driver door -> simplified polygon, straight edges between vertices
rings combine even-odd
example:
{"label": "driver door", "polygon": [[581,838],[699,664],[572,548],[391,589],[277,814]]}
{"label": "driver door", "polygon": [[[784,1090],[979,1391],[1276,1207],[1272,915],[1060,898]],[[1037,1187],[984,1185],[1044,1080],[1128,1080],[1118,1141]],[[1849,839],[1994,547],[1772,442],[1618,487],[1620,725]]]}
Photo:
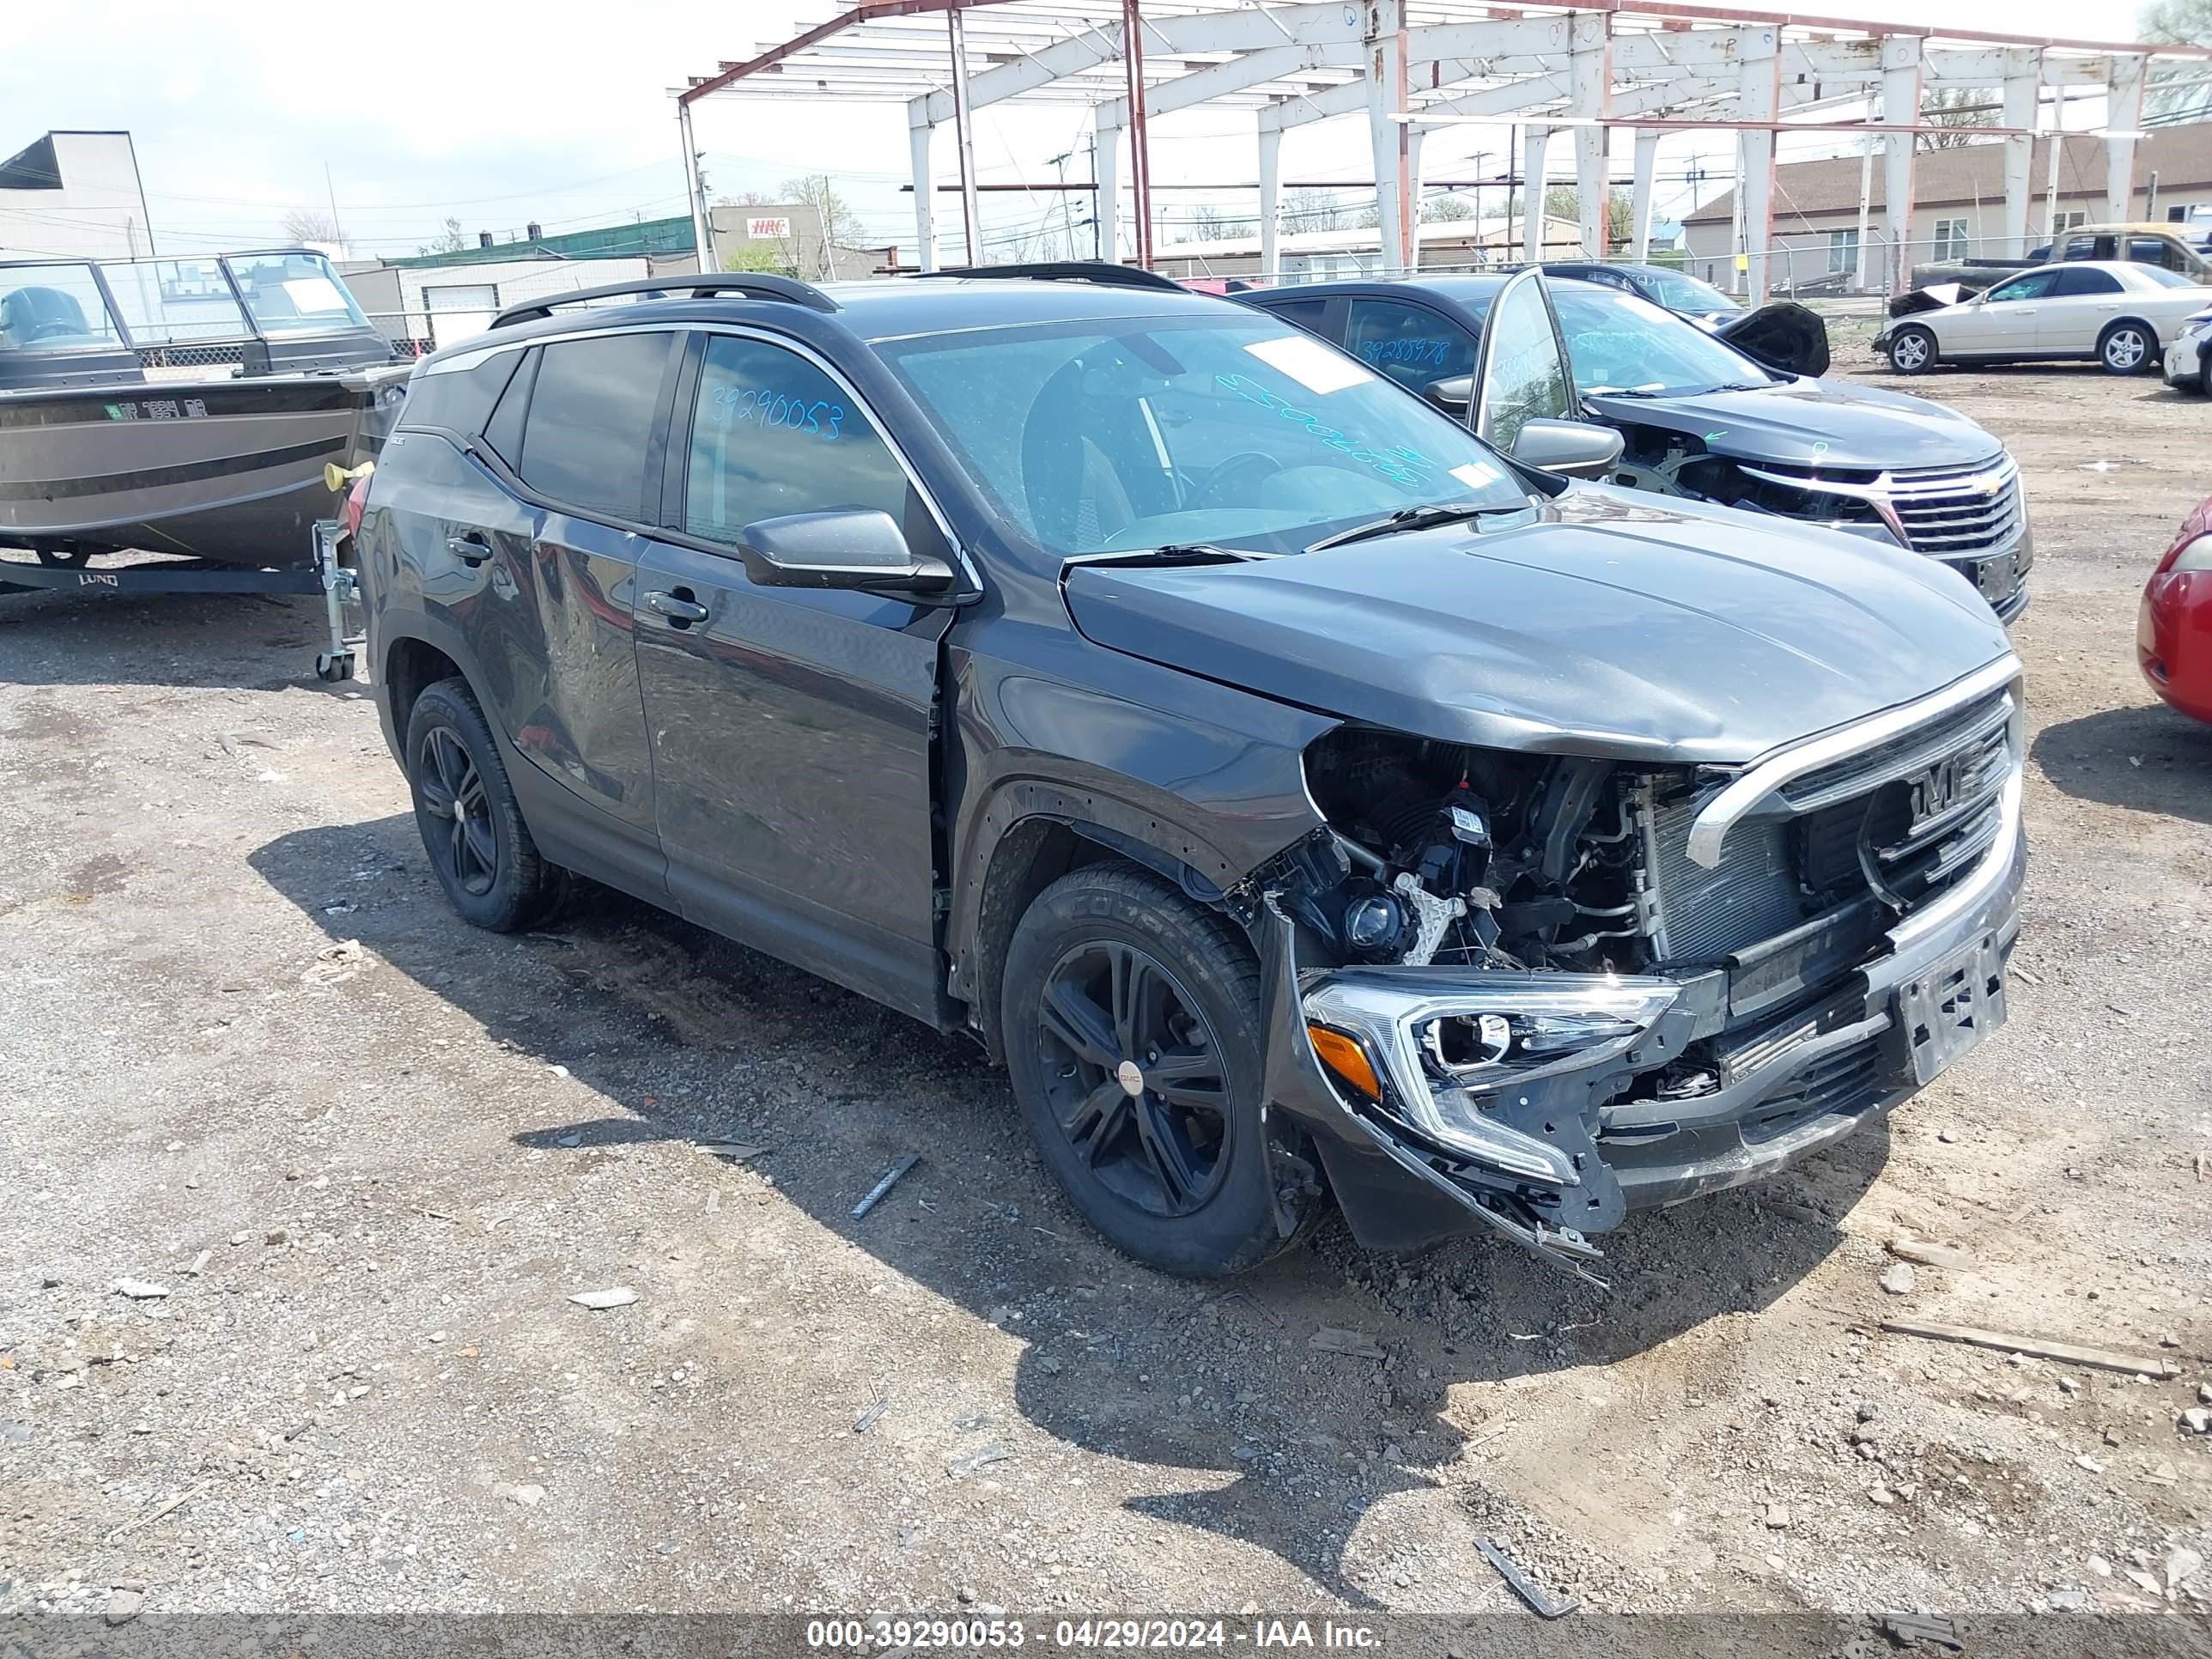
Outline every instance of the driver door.
{"label": "driver door", "polygon": [[1940,349],[1946,353],[1966,356],[2027,354],[2037,349],[2040,311],[2061,274],[2055,267],[2006,280],[1988,290],[1978,306],[1971,306],[1935,325]]}
{"label": "driver door", "polygon": [[1510,453],[1524,427],[1532,420],[1580,421],[1582,417],[1568,353],[1540,270],[1532,267],[1514,276],[1499,289],[1484,321],[1471,405],[1472,424],[1477,436]]}
{"label": "driver door", "polygon": [[860,396],[823,363],[788,343],[750,335],[716,332],[691,336],[678,392],[659,532],[639,558],[634,624],[669,889],[686,917],[930,1022],[939,1017],[942,969],[936,945],[933,765],[938,711],[939,645],[953,612],[865,592],[755,585],[737,552],[744,526],[763,520],[839,508],[881,508],[902,526],[910,545],[950,559],[957,556],[929,504]]}

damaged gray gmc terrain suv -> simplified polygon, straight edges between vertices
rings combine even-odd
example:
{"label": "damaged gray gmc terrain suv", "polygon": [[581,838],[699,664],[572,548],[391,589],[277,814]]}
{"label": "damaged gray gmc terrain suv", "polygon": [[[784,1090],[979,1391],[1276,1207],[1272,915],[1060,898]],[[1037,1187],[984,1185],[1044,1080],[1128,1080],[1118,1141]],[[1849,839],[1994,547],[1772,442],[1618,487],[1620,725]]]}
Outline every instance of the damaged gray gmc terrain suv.
{"label": "damaged gray gmc terrain suv", "polygon": [[[2022,867],[2021,669],[1993,613],[1964,581],[1920,556],[1808,526],[1557,477],[1604,459],[1613,434],[1531,417],[1565,367],[1529,338],[1486,367],[1474,431],[1285,322],[1128,270],[1071,264],[817,288],[767,276],[678,279],[525,306],[422,364],[368,494],[359,550],[376,696],[439,879],[465,919],[496,930],[532,927],[580,872],[984,1046],[1004,1062],[1045,1161],[1085,1217],[1131,1255],[1183,1274],[1248,1268],[1299,1235],[1332,1194],[1363,1243],[1395,1249],[1486,1229],[1583,1275],[1626,1212],[1766,1176],[1889,1111],[2000,1022]],[[1549,306],[1535,272],[1495,304]]]}

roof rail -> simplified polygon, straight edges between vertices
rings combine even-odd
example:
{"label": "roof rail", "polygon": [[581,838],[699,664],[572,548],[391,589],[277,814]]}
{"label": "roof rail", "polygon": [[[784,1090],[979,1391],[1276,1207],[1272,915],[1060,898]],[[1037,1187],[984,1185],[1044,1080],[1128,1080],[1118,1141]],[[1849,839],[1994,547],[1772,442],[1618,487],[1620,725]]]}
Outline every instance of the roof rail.
{"label": "roof rail", "polygon": [[908,275],[927,277],[1023,278],[1085,281],[1103,285],[1161,289],[1185,294],[1192,292],[1170,277],[1140,268],[1100,260],[1062,260],[981,265],[912,273]]}
{"label": "roof rail", "polygon": [[752,298],[795,303],[822,313],[840,310],[837,302],[810,283],[770,274],[742,273],[734,275],[642,278],[562,293],[511,306],[497,313],[489,326],[495,330],[520,322],[550,318],[557,307],[625,295],[685,295],[704,297],[723,293],[736,293]]}

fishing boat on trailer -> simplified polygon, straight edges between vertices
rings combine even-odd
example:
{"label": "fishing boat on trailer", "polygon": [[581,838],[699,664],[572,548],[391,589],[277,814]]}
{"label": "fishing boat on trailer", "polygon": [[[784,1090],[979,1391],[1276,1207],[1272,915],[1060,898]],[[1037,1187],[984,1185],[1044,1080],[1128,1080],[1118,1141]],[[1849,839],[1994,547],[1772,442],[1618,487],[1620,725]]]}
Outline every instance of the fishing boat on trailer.
{"label": "fishing boat on trailer", "polygon": [[[308,248],[289,247],[210,257],[109,261],[0,261],[0,549],[27,550],[48,575],[121,550],[180,556],[194,563],[133,563],[139,587],[248,589],[247,573],[311,565],[314,526],[334,511],[326,467],[350,468],[374,457],[397,416],[410,368],[369,323],[326,258]],[[0,556],[0,585],[56,585],[21,581],[25,563]],[[282,591],[298,584],[276,580],[261,586]]]}

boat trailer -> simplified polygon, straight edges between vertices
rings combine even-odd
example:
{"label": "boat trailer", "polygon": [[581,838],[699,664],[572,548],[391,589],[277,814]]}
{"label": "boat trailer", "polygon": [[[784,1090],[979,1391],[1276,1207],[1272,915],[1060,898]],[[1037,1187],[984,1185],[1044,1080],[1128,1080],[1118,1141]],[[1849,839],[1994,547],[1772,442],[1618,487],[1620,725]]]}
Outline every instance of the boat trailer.
{"label": "boat trailer", "polygon": [[357,656],[344,628],[343,606],[359,597],[356,572],[338,562],[339,521],[324,519],[311,526],[311,560],[306,564],[252,569],[201,559],[165,558],[125,564],[96,564],[97,554],[40,548],[33,562],[9,556],[15,550],[0,550],[0,594],[52,589],[116,594],[283,594],[322,592],[325,599],[326,642],[316,659],[316,677],[329,683],[352,679]]}

